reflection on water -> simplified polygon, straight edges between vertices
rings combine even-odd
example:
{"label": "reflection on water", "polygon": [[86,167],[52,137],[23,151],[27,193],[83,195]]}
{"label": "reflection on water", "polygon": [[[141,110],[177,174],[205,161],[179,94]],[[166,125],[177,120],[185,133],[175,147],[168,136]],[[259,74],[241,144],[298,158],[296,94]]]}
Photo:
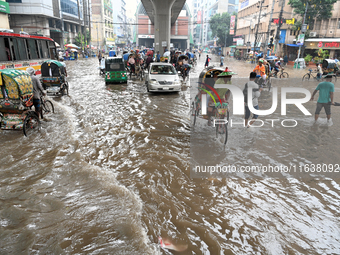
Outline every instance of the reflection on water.
{"label": "reflection on water", "polygon": [[[67,63],[69,72],[70,97],[54,98],[56,112],[51,118],[51,122],[43,122],[41,132],[25,139],[20,132],[1,132],[0,187],[0,254],[179,254],[174,251],[160,248],[158,237],[168,238],[176,245],[189,246],[182,254],[340,254],[339,227],[338,223],[340,190],[339,179],[298,179],[292,178],[270,179],[194,179],[190,178],[190,142],[195,134],[198,140],[212,139],[201,159],[242,165],[257,163],[307,163],[316,162],[337,163],[339,146],[339,108],[332,108],[334,125],[330,128],[325,125],[312,126],[313,117],[304,117],[293,107],[288,109],[288,113],[297,117],[300,126],[294,131],[280,127],[257,129],[231,128],[226,151],[203,119],[199,121],[197,130],[203,131],[204,137],[192,130],[189,111],[190,99],[194,86],[191,81],[192,88],[171,94],[148,94],[142,83],[134,82],[123,85],[106,86],[102,78],[98,76],[96,58]],[[263,92],[259,102],[262,110],[269,106],[270,93]],[[242,76],[243,64],[233,61],[233,69]],[[312,113],[316,105],[314,101],[305,105]],[[312,91],[317,84],[301,84]],[[197,68],[191,74],[191,78],[196,77],[201,70]],[[274,113],[272,117],[281,118]],[[337,90],[335,96],[340,96]]]}

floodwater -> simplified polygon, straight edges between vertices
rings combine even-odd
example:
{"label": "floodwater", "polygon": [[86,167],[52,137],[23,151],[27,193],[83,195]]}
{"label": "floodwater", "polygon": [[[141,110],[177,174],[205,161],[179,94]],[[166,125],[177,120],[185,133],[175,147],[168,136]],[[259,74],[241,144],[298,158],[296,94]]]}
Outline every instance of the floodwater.
{"label": "floodwater", "polygon": [[[192,127],[190,112],[190,101],[196,85],[193,78],[198,76],[204,64],[203,55],[197,68],[192,71],[190,80],[180,93],[166,94],[148,94],[142,82],[130,82],[124,85],[105,85],[103,78],[99,76],[97,59],[79,60],[75,62],[67,62],[71,96],[53,99],[56,111],[46,122],[42,122],[42,130],[26,139],[21,132],[8,131],[0,133],[0,254],[214,254],[340,254],[340,178],[296,178],[292,175],[277,179],[267,178],[211,178],[195,179],[190,176],[190,158],[193,143],[192,138],[202,132],[209,137],[215,134],[200,118],[197,128]],[[340,136],[340,109],[332,106],[334,126],[328,127],[325,123],[325,113],[320,114],[321,125],[313,126],[313,116],[302,116],[293,106],[289,112],[298,119],[299,125],[296,130],[279,127],[259,129],[230,128],[227,146],[222,151],[222,144],[216,139],[208,140],[214,144],[213,155],[218,162],[241,164],[269,163],[295,164],[318,163],[339,164]],[[253,65],[234,61],[226,62],[241,77],[247,77]],[[170,239],[175,245],[182,245],[187,250],[178,252],[160,247],[158,237]],[[264,91],[259,101],[263,109],[270,107],[270,93]],[[296,77],[302,77],[304,70],[289,70]],[[316,84],[309,82],[302,85],[312,91]],[[316,103],[310,102],[305,105],[313,113]],[[336,88],[335,98],[340,98],[340,90]]]}

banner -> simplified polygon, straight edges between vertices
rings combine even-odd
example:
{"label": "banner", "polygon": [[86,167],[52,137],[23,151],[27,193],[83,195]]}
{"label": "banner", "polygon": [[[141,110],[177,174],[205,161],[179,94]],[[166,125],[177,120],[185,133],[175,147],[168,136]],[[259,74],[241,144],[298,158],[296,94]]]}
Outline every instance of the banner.
{"label": "banner", "polygon": [[201,24],[202,17],[200,16],[202,16],[202,12],[200,11],[198,11],[197,14],[197,24]]}
{"label": "banner", "polygon": [[305,34],[300,34],[298,37],[298,39],[296,43],[297,45],[302,46],[304,44],[304,40]]}
{"label": "banner", "polygon": [[232,15],[230,19],[230,33],[228,34],[233,35],[234,34],[235,24],[235,15]]}

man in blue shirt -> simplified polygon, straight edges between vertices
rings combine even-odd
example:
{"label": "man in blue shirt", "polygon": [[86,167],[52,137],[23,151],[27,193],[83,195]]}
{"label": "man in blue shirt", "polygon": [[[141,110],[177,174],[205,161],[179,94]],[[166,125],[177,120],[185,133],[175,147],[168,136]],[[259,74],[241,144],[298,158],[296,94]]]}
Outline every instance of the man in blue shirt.
{"label": "man in blue shirt", "polygon": [[311,101],[315,100],[314,99],[315,94],[319,91],[319,96],[315,113],[315,122],[317,122],[321,109],[324,108],[327,116],[327,122],[330,127],[332,125],[331,114],[331,105],[334,105],[333,97],[334,93],[334,84],[330,81],[332,81],[332,75],[326,75],[325,77],[326,81],[319,83],[317,87],[314,91],[311,98]]}

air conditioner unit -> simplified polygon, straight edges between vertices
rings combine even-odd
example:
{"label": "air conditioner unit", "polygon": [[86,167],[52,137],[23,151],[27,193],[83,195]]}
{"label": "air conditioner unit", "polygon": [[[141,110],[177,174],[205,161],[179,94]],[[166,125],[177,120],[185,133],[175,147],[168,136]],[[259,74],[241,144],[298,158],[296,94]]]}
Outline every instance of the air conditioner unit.
{"label": "air conditioner unit", "polygon": [[309,36],[312,37],[316,37],[317,33],[318,32],[310,32]]}
{"label": "air conditioner unit", "polygon": [[333,34],[333,31],[331,30],[330,29],[329,34]]}

